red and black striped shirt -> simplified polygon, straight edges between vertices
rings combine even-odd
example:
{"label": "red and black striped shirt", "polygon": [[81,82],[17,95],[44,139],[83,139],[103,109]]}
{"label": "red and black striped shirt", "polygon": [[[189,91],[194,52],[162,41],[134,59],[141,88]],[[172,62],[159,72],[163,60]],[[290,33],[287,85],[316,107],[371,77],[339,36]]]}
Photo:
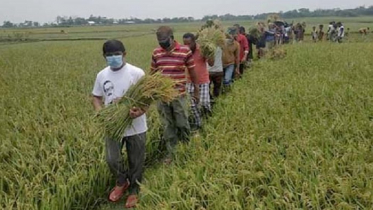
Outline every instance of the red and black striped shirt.
{"label": "red and black striped shirt", "polygon": [[153,52],[152,56],[151,71],[161,71],[162,75],[170,78],[174,80],[178,83],[175,88],[178,89],[181,94],[184,94],[186,89],[187,76],[186,70],[192,70],[195,66],[192,53],[188,46],[181,45],[175,41],[175,46],[173,50],[167,51],[160,47],[156,48]]}

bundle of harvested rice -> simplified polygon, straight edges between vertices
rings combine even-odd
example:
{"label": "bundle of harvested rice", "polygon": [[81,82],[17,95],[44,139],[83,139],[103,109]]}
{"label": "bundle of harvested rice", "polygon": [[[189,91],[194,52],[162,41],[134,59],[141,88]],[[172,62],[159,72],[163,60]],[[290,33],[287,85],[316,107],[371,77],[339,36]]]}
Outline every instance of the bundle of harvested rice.
{"label": "bundle of harvested rice", "polygon": [[97,116],[96,116],[104,128],[106,136],[119,141],[122,139],[126,129],[131,126],[133,120],[130,115],[130,109],[134,107],[142,108],[149,107],[151,103],[157,100],[161,100],[165,102],[170,102],[176,98],[179,94],[175,88],[176,82],[168,78],[163,77],[158,71],[157,73],[150,75],[146,75],[138,81],[135,85],[131,86],[124,96],[120,99],[118,103],[112,104],[106,107],[99,112]]}
{"label": "bundle of harvested rice", "polygon": [[266,26],[267,25],[263,22],[257,22],[256,25],[258,28],[262,28],[261,27],[265,28]]}
{"label": "bundle of harvested rice", "polygon": [[269,59],[273,60],[277,60],[285,58],[286,54],[287,54],[285,50],[282,48],[277,48],[279,47],[275,48],[274,48],[267,53],[266,55]]}
{"label": "bundle of harvested rice", "polygon": [[267,24],[263,22],[257,22],[255,26],[256,26],[257,30],[259,30],[260,35],[263,31],[267,30]]}
{"label": "bundle of harvested rice", "polygon": [[200,45],[201,53],[204,57],[211,58],[215,57],[215,52],[217,47],[224,47],[225,43],[225,35],[222,29],[220,28],[213,27],[209,27],[202,30],[197,34],[198,40],[197,38],[197,43]]}
{"label": "bundle of harvested rice", "polygon": [[261,29],[257,27],[251,27],[249,30],[249,34],[254,37],[254,38],[259,39],[262,34],[260,31],[261,31]]}
{"label": "bundle of harvested rice", "polygon": [[280,20],[280,16],[277,14],[272,14],[267,17],[267,21],[268,23],[272,23],[276,21]]}
{"label": "bundle of harvested rice", "polygon": [[306,22],[302,22],[302,23],[301,25],[304,30],[306,27]]}
{"label": "bundle of harvested rice", "polygon": [[217,20],[207,20],[205,24],[201,26],[200,30],[197,33],[197,38],[199,34],[202,30],[203,30],[207,28],[211,28],[220,29],[223,31],[224,31],[223,28],[222,24],[219,20],[215,19]]}

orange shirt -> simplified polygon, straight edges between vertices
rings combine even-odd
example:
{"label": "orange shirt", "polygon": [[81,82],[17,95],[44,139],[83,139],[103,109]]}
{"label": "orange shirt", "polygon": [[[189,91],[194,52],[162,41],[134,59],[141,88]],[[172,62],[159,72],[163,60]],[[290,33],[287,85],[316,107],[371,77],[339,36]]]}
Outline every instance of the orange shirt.
{"label": "orange shirt", "polygon": [[[196,73],[198,84],[205,84],[210,82],[209,77],[209,73],[207,67],[207,59],[201,55],[200,49],[198,45],[194,53],[193,54],[193,58],[195,66],[195,68],[194,68]],[[188,81],[191,82],[190,76],[189,78],[188,76]]]}

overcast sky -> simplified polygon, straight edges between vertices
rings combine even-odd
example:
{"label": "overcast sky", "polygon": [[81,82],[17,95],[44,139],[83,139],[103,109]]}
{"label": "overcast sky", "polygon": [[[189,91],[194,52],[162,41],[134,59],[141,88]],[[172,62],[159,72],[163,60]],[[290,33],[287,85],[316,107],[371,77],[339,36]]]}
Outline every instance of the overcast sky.
{"label": "overcast sky", "polygon": [[185,17],[191,16],[199,19],[205,15],[218,14],[225,14],[229,13],[234,15],[245,14],[255,15],[259,13],[284,11],[301,8],[310,8],[311,10],[321,8],[340,8],[342,9],[373,5],[373,0],[131,0],[133,1],[125,0],[0,0],[0,26],[5,19],[14,22],[22,22],[25,20],[30,20],[42,22],[51,22],[55,20],[58,15],[63,16],[73,16],[88,17],[92,14],[96,16],[112,17],[117,19],[134,17],[141,18]]}

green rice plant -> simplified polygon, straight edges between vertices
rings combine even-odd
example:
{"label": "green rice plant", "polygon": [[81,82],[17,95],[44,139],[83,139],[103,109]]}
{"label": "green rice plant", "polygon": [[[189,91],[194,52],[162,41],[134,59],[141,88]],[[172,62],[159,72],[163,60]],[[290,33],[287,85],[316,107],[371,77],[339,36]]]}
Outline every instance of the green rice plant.
{"label": "green rice plant", "polygon": [[[259,60],[241,80],[235,82],[231,93],[218,99],[214,107],[214,114],[207,122],[202,132],[194,136],[189,144],[179,144],[174,163],[166,167],[155,163],[146,168],[138,209],[339,209],[371,209],[373,205],[373,161],[372,150],[373,127],[372,50],[371,36],[363,37],[351,33],[350,41],[342,44],[321,43],[305,43],[284,46],[287,53],[286,58],[273,61],[269,59]],[[103,128],[93,119],[90,92],[97,72],[105,67],[101,52],[102,41],[46,42],[6,45],[0,45],[0,140],[0,209],[62,210],[67,209],[123,209],[123,201],[116,205],[105,205],[108,190],[116,181],[111,177],[105,162],[103,136],[96,133]],[[127,61],[146,70],[151,62],[151,52],[157,44],[155,35],[123,39],[127,50]],[[147,113],[149,127],[146,152],[147,160],[154,163],[159,155],[162,130],[156,110],[153,104]],[[179,32],[197,30],[199,25],[175,25]],[[325,22],[319,18],[308,18],[307,24]],[[145,31],[155,26],[133,26]],[[98,30],[116,30],[106,27]],[[177,40],[183,33],[176,33]]]}
{"label": "green rice plant", "polygon": [[[139,209],[369,209],[373,206],[372,199],[372,160],[371,150],[372,126],[371,117],[373,110],[371,106],[373,90],[370,85],[372,81],[371,61],[372,52],[368,50],[373,44],[338,45],[305,43],[301,45],[284,46],[287,53],[286,59],[259,61],[241,80],[236,82],[230,94],[219,99],[214,108],[214,115],[205,126],[203,131],[199,136],[195,136],[188,145],[180,145],[175,163],[171,166],[152,169],[148,174],[144,183]],[[356,57],[348,57],[350,50],[357,52]]]}

